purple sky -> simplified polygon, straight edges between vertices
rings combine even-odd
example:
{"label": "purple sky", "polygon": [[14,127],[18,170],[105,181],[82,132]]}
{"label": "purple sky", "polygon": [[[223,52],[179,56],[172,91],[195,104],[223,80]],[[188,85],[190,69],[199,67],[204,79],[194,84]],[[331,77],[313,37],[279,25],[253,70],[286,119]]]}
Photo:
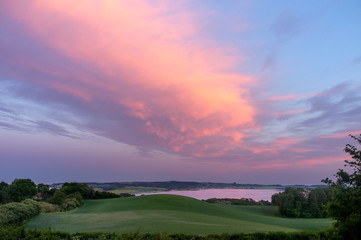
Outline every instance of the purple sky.
{"label": "purple sky", "polygon": [[269,184],[319,184],[322,178],[329,177],[342,167],[347,155],[342,151],[346,143],[354,143],[348,134],[361,134],[361,26],[361,1],[137,1],[42,1],[21,2],[0,0],[0,181],[10,182],[16,178],[30,178],[37,182],[92,181],[141,181],[170,180],[228,182]]}

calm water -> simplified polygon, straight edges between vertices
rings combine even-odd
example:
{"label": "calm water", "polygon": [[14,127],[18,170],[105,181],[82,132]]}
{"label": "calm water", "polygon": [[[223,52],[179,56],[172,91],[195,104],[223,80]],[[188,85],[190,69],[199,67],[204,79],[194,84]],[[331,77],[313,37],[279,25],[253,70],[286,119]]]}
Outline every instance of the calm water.
{"label": "calm water", "polygon": [[166,194],[170,194],[186,196],[194,198],[201,200],[203,199],[216,198],[251,198],[257,201],[262,200],[271,200],[271,196],[276,193],[283,191],[279,189],[200,189],[202,190],[180,191],[168,191],[164,192],[144,193],[137,195]]}

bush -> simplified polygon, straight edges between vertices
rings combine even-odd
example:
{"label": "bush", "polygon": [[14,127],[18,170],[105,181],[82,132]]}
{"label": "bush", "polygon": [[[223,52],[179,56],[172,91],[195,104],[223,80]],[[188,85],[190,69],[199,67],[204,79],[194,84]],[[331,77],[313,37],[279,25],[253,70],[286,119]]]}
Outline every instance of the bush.
{"label": "bush", "polygon": [[28,219],[39,214],[41,209],[39,204],[35,201],[30,199],[27,199],[22,202],[18,203],[16,202],[5,204],[0,206],[0,226],[4,226],[12,224],[18,224],[23,222],[23,221]]}
{"label": "bush", "polygon": [[67,198],[75,198],[77,201],[80,207],[81,206],[84,204],[84,200],[82,196],[79,192],[75,192],[75,193],[68,195]]}
{"label": "bush", "polygon": [[65,201],[60,207],[62,211],[67,211],[72,210],[80,206],[80,203],[76,200],[78,199],[72,198],[67,198]]}
{"label": "bush", "polygon": [[49,213],[60,212],[61,210],[61,209],[58,205],[50,204],[52,203],[43,202],[39,202],[40,209],[41,207],[40,213]]}
{"label": "bush", "polygon": [[28,240],[34,239],[51,240],[71,240],[76,239],[71,237],[71,234],[63,232],[46,230],[25,230],[23,226],[21,227],[15,227],[11,226],[13,227],[8,227],[0,228],[0,239],[13,240],[27,239]]}
{"label": "bush", "polygon": [[60,206],[65,202],[66,196],[63,192],[58,190],[58,191],[55,192],[54,195],[49,201],[51,204],[55,204]]}

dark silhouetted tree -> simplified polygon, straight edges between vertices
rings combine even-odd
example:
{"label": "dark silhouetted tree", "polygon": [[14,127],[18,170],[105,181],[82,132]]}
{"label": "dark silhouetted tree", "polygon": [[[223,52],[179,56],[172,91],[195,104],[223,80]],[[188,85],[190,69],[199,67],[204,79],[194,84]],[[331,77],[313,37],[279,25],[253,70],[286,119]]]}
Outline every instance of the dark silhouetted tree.
{"label": "dark silhouetted tree", "polygon": [[5,182],[1,182],[0,185],[0,204],[2,204],[7,203],[11,201],[11,198],[9,192],[9,184],[8,184]]}
{"label": "dark silhouetted tree", "polygon": [[41,193],[42,198],[43,200],[47,200],[51,198],[55,192],[57,190],[55,189],[51,189],[50,190],[49,185],[40,183],[40,184],[37,185],[38,192]]}
{"label": "dark silhouetted tree", "polygon": [[94,198],[95,194],[95,192],[93,188],[87,184],[85,183],[80,183],[72,182],[70,183],[64,183],[62,186],[61,191],[65,193],[67,195],[74,194],[72,193],[78,192],[81,194],[84,199],[90,199]]}
{"label": "dark silhouetted tree", "polygon": [[37,192],[36,184],[30,179],[16,179],[10,184],[9,188],[9,192],[12,200],[18,202],[19,202],[28,198],[30,198],[34,196]]}
{"label": "dark silhouetted tree", "polygon": [[[349,173],[345,170],[341,169],[335,174],[336,180],[335,182],[327,178],[322,180],[322,182],[326,183],[334,189],[332,201],[327,204],[327,210],[331,216],[333,216],[336,220],[332,228],[328,233],[332,239],[361,239],[361,150],[358,150],[356,146],[347,144],[344,151],[350,155],[351,159],[349,160],[345,160],[345,167],[346,167],[353,172]],[[361,145],[361,133],[358,137],[351,135],[349,135]]]}

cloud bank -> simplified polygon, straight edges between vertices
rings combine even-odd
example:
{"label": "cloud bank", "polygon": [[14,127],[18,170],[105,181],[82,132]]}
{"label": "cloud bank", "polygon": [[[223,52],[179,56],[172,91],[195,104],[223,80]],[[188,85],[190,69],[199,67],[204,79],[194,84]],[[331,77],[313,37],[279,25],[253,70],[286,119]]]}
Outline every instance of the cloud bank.
{"label": "cloud bank", "polygon": [[[143,142],[137,138],[130,142],[123,134],[122,128],[131,128],[131,132],[149,138],[147,145],[155,145],[194,155],[201,155],[205,150],[219,145],[219,139],[223,142],[222,148],[240,143],[245,135],[244,131],[253,125],[254,110],[249,101],[247,85],[253,81],[251,77],[232,72],[235,65],[235,58],[227,56],[227,50],[198,35],[199,28],[194,24],[194,18],[182,10],[173,15],[166,11],[175,6],[162,4],[151,5],[145,2],[130,3],[117,1],[97,2],[79,1],[76,6],[69,2],[57,1],[53,2],[37,1],[31,4],[7,3],[5,8],[20,25],[21,31],[27,32],[26,38],[30,38],[36,45],[40,46],[36,54],[26,46],[20,50],[23,54],[11,54],[6,63],[14,70],[7,73],[9,77],[33,84],[49,92],[56,92],[59,96],[57,101],[70,105],[69,97],[87,109],[91,117],[103,116],[108,122],[96,127],[101,134],[129,144]],[[8,43],[13,50],[24,43],[17,40],[16,43]],[[58,58],[55,66],[46,59]],[[97,124],[95,118],[91,124]],[[45,124],[45,128],[49,128],[49,124]],[[26,71],[19,72],[19,68]]]}
{"label": "cloud bank", "polygon": [[[246,46],[227,44],[214,36],[221,35],[210,30],[199,9],[193,9],[189,2],[158,1],[78,1],[74,3],[67,1],[45,1],[37,0],[30,2],[1,2],[0,14],[0,129],[7,132],[60,137],[61,143],[85,140],[105,141],[120,151],[109,157],[108,163],[111,167],[116,162],[133,170],[143,164],[156,171],[151,162],[165,170],[175,166],[173,172],[180,176],[190,168],[193,175],[217,176],[221,179],[228,175],[235,179],[237,174],[255,171],[260,175],[274,172],[322,169],[333,170],[344,156],[341,150],[347,140],[347,134],[361,132],[359,124],[361,109],[360,84],[342,78],[335,84],[325,85],[323,89],[312,92],[302,92],[295,89],[276,91],[278,73],[286,72],[281,52],[303,37],[309,27],[296,11],[285,8],[274,13],[267,26],[259,26],[255,23],[246,22],[246,17],[214,17],[213,21],[223,19],[229,25],[235,19],[245,21],[238,26],[253,26],[237,30],[229,36],[242,36],[247,31],[256,31],[263,27],[276,41],[275,47],[262,52],[263,44],[256,41],[259,65],[249,68],[256,70],[242,73],[240,69],[246,69],[248,58],[241,50]],[[90,157],[82,147],[83,155],[72,150],[73,157],[80,166],[83,162],[81,155],[97,163],[96,157]],[[316,74],[312,79],[304,79],[306,85],[311,85],[317,78]],[[56,159],[73,158],[67,155],[60,155]],[[3,149],[8,157],[13,156],[8,150]],[[235,31],[233,27],[227,26],[227,31]],[[141,164],[137,161],[138,157],[144,160]],[[359,62],[356,57],[352,66]],[[47,153],[43,158],[48,158],[51,153]],[[104,152],[99,150],[97,158]],[[239,14],[232,9],[231,14]],[[13,159],[23,159],[25,155]],[[125,159],[117,159],[120,154]]]}

